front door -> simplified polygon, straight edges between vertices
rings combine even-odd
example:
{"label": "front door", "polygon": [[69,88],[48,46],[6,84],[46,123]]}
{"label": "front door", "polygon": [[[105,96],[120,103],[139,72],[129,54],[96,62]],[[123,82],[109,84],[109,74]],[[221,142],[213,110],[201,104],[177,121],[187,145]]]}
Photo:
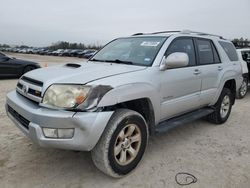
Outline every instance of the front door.
{"label": "front door", "polygon": [[181,37],[174,40],[170,45],[165,55],[166,57],[172,53],[177,52],[183,52],[188,54],[189,58],[189,63],[187,67],[171,69],[166,70],[161,73],[161,120],[165,120],[175,116],[180,115],[199,108],[200,106],[200,100],[201,82],[200,71],[196,65],[196,57],[195,53],[194,42],[192,38],[186,37]]}

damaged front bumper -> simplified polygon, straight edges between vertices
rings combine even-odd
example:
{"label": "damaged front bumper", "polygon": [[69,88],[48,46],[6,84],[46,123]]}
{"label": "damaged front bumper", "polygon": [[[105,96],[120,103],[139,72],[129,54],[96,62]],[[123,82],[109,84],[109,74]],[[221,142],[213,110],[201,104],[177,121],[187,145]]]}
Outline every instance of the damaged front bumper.
{"label": "damaged front bumper", "polygon": [[[7,94],[6,109],[7,114],[9,117],[21,131],[35,143],[43,147],[49,147],[65,149],[74,150],[88,151],[92,150],[97,143],[103,132],[109,120],[113,113],[113,111],[103,112],[77,112],[58,110],[49,109],[42,107],[26,98],[20,95],[15,91],[13,91]],[[72,138],[63,139],[61,138],[48,138],[44,136],[43,128],[62,129],[74,129],[74,134]]]}

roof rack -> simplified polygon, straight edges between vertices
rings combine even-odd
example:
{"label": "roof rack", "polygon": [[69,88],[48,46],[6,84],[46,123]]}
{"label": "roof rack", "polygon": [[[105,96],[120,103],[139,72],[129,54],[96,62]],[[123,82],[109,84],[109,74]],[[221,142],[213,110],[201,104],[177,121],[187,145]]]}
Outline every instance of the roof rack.
{"label": "roof rack", "polygon": [[169,33],[178,33],[182,31],[161,31],[159,32],[154,32],[149,34],[156,34]]}
{"label": "roof rack", "polygon": [[180,31],[162,31],[150,33],[137,33],[132,35],[132,36],[145,35],[149,35],[160,34],[169,33],[173,33],[188,34],[194,34],[206,36],[213,36],[221,38],[219,39],[224,39],[222,36],[218,35],[211,34],[207,33],[200,32],[188,30],[184,30]]}
{"label": "roof rack", "polygon": [[178,33],[182,31],[159,31],[159,32],[145,33],[137,33],[132,35],[132,36],[143,35],[152,35],[157,34],[170,33]]}
{"label": "roof rack", "polygon": [[221,38],[219,39],[224,39],[222,36],[218,35],[212,34],[201,32],[194,31],[188,30],[184,30],[179,33],[184,34],[193,34],[202,35],[213,36]]}

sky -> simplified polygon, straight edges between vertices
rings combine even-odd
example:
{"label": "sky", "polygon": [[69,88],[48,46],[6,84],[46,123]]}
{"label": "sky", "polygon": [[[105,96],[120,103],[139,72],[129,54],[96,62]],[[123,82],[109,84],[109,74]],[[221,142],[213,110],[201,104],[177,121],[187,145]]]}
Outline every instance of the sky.
{"label": "sky", "polygon": [[250,0],[149,0],[93,0],[89,1],[85,0],[0,0],[0,44],[6,43],[12,45],[47,46],[54,42],[61,41],[76,42],[80,42],[88,44],[104,44],[115,38],[127,36],[140,32],[150,32],[170,30],[181,30],[186,29],[221,35],[229,39],[242,37],[250,39]]}

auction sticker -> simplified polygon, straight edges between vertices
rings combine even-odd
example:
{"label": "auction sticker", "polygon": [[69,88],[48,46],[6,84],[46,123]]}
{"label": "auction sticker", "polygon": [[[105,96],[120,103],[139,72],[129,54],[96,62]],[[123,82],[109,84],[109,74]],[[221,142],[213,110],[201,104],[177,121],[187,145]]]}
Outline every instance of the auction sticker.
{"label": "auction sticker", "polygon": [[141,46],[153,47],[157,47],[160,43],[161,42],[149,41],[145,41],[141,43]]}

